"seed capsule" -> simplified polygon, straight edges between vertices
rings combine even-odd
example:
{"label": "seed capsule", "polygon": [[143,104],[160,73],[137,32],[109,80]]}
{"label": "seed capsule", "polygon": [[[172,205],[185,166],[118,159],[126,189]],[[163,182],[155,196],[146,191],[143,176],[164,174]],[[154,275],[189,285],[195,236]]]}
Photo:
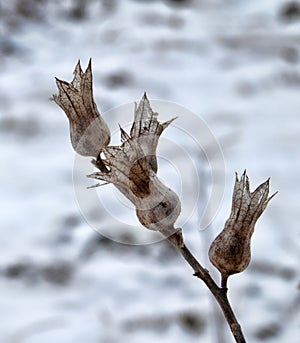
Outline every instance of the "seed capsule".
{"label": "seed capsule", "polygon": [[226,222],[223,230],[216,238],[211,245],[209,251],[209,258],[213,265],[219,270],[222,275],[222,279],[226,280],[229,275],[241,272],[246,269],[250,262],[251,258],[251,237],[254,231],[255,224],[265,209],[270,200],[274,197],[276,193],[268,198],[269,190],[269,179],[258,187],[254,192],[250,192],[249,185],[249,180],[245,170],[239,181],[237,174],[234,188],[231,213],[229,218]]}
{"label": "seed capsule", "polygon": [[74,70],[74,77],[71,83],[60,80],[56,78],[56,83],[59,91],[58,95],[53,95],[52,98],[64,111],[69,119],[70,129],[70,135],[72,146],[77,153],[84,156],[92,156],[96,157],[102,151],[103,147],[108,145],[110,140],[110,131],[97,109],[96,105],[93,98],[93,93],[91,59],[85,72],[83,72],[79,61]]}
{"label": "seed capsule", "polygon": [[177,195],[160,181],[156,175],[157,169],[156,149],[160,135],[164,129],[169,125],[171,121],[160,124],[157,119],[157,114],[152,111],[149,101],[145,94],[138,107],[135,108],[135,120],[133,124],[129,135],[121,128],[121,138],[122,142],[121,146],[110,146],[103,148],[103,154],[106,159],[99,159],[93,162],[100,171],[88,176],[90,177],[114,184],[135,206],[137,216],[142,225],[150,230],[159,231],[165,236],[169,236],[175,232],[174,224],[180,214],[181,208],[180,201]]}

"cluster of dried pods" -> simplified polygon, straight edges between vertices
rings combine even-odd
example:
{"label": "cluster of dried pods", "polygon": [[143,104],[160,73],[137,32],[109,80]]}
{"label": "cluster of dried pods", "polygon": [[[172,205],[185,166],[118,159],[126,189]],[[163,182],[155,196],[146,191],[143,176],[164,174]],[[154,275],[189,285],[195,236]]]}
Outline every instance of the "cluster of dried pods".
{"label": "cluster of dried pods", "polygon": [[174,224],[180,213],[181,206],[178,196],[161,182],[157,176],[157,165],[156,150],[159,138],[164,129],[171,123],[173,119],[161,124],[157,119],[158,114],[151,109],[149,101],[145,93],[139,104],[135,109],[134,121],[129,134],[120,127],[121,137],[121,146],[110,146],[110,130],[99,113],[93,98],[91,61],[84,73],[81,68],[79,61],[74,71],[74,77],[71,83],[56,79],[59,93],[52,98],[66,113],[70,123],[70,133],[72,145],[75,151],[84,156],[94,156],[95,158],[92,162],[99,171],[88,176],[112,184],[120,191],[134,204],[137,216],[142,225],[151,230],[159,231],[168,236],[175,232]]}
{"label": "cluster of dried pods", "polygon": [[[171,236],[180,237],[176,244],[183,247],[183,237],[174,226],[181,210],[181,205],[178,196],[169,188],[163,184],[157,176],[158,165],[156,155],[156,150],[160,135],[164,130],[174,119],[161,123],[157,120],[158,114],[153,111],[145,93],[138,106],[135,103],[134,120],[129,135],[120,126],[121,138],[121,146],[110,146],[110,132],[108,127],[99,112],[93,98],[93,86],[91,60],[85,72],[81,68],[79,61],[75,68],[73,80],[69,83],[56,78],[59,93],[51,98],[63,109],[69,119],[71,143],[77,153],[84,156],[93,156],[92,164],[99,170],[88,176],[112,184],[134,204],[137,216],[141,224],[148,229],[158,231],[167,237]],[[254,229],[255,224],[274,195],[269,198],[269,179],[258,187],[254,192],[250,192],[249,181],[245,171],[239,181],[237,174],[234,188],[231,213],[222,232],[218,235],[211,245],[209,251],[210,262],[221,272],[223,289],[227,288],[227,279],[230,275],[241,272],[248,266],[251,256],[250,242]]]}

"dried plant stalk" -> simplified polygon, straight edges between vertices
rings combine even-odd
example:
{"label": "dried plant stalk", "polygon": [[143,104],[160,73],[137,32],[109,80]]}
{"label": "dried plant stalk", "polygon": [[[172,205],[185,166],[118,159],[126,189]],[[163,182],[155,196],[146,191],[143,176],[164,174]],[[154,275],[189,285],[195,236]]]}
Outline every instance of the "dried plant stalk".
{"label": "dried plant stalk", "polygon": [[99,113],[93,99],[91,61],[84,73],[81,69],[79,61],[74,72],[74,77],[71,83],[56,79],[59,93],[53,96],[53,100],[64,110],[69,120],[71,141],[75,151],[84,156],[93,156],[97,158],[91,161],[98,171],[87,176],[107,183],[111,183],[120,191],[134,204],[139,221],[147,229],[158,231],[164,235],[177,249],[194,271],[194,275],[203,281],[209,289],[219,304],[228,323],[236,342],[241,343],[246,342],[240,325],[237,320],[227,297],[227,276],[243,271],[248,266],[251,257],[250,250],[250,241],[256,222],[265,209],[268,203],[275,194],[268,198],[269,190],[269,180],[262,184],[251,194],[249,187],[249,181],[245,171],[240,180],[236,177],[232,203],[232,211],[223,231],[219,234],[210,247],[209,256],[212,263],[220,271],[222,278],[222,287],[218,286],[209,273],[195,258],[185,244],[181,229],[176,229],[174,225],[181,211],[181,205],[178,196],[169,188],[160,181],[157,175],[158,167],[157,163],[156,150],[159,138],[163,131],[174,119],[161,123],[157,120],[158,114],[153,111],[145,93],[138,106],[135,105],[134,121],[129,135],[120,127],[121,137],[121,146],[109,146],[110,134],[108,127]]}

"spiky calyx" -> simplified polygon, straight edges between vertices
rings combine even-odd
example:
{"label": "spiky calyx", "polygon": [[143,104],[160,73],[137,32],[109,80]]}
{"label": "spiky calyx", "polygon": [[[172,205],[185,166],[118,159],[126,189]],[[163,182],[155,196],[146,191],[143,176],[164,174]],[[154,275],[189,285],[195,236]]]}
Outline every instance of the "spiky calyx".
{"label": "spiky calyx", "polygon": [[245,170],[240,180],[237,174],[233,193],[232,206],[230,217],[226,222],[223,230],[216,238],[211,245],[209,251],[209,257],[211,262],[220,272],[224,280],[230,275],[241,272],[246,269],[250,262],[251,258],[251,238],[254,231],[255,224],[267,206],[270,200],[274,197],[276,193],[269,197],[269,179],[256,188],[255,192],[250,192],[249,180]]}
{"label": "spiky calyx", "polygon": [[69,119],[70,129],[70,135],[72,146],[77,153],[84,156],[92,156],[96,157],[102,151],[103,147],[108,145],[110,140],[110,132],[108,127],[98,111],[98,110],[93,98],[93,87],[91,59],[85,72],[82,71],[79,60],[74,71],[74,78],[70,83],[56,78],[56,82],[58,89],[58,94],[51,97],[64,111]]}
{"label": "spiky calyx", "polygon": [[135,106],[135,112],[134,121],[129,135],[120,126],[122,144],[119,146],[110,146],[104,147],[102,156],[92,162],[100,171],[88,176],[115,185],[135,206],[138,219],[143,226],[151,230],[159,231],[166,236],[175,233],[174,224],[180,214],[181,208],[180,201],[177,195],[169,188],[162,183],[157,176],[157,163],[156,150],[159,138],[165,128],[171,123],[173,119],[164,123],[160,123],[157,119],[158,114],[153,111],[145,93],[138,106]]}

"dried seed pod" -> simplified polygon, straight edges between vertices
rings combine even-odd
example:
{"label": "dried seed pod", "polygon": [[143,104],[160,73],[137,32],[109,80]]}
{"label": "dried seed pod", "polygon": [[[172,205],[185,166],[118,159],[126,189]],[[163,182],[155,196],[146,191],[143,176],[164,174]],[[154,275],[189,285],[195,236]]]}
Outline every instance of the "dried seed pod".
{"label": "dried seed pod", "polygon": [[110,138],[110,132],[108,127],[99,113],[93,98],[93,91],[91,61],[91,59],[85,72],[82,71],[79,60],[74,71],[74,77],[71,83],[60,80],[56,78],[56,83],[59,91],[58,95],[53,95],[52,99],[63,109],[69,119],[70,127],[70,136],[72,145],[75,151],[81,155],[86,156],[92,156],[96,157],[101,151],[103,147],[109,144]]}
{"label": "dried seed pod", "polygon": [[250,262],[251,256],[251,237],[254,231],[254,225],[265,209],[269,201],[273,198],[276,193],[268,198],[269,190],[269,179],[258,187],[254,192],[250,192],[249,185],[249,180],[245,170],[240,181],[236,173],[236,179],[234,188],[231,213],[229,218],[226,222],[223,230],[216,238],[211,245],[209,251],[209,257],[211,262],[220,272],[223,280],[226,285],[227,276],[241,272],[246,269]]}
{"label": "dried seed pod", "polygon": [[168,126],[171,121],[161,124],[157,120],[157,114],[152,111],[149,101],[145,94],[138,107],[135,111],[135,120],[131,129],[130,136],[120,127],[121,133],[122,146],[110,146],[103,148],[104,159],[99,157],[97,161],[93,161],[94,165],[101,171],[88,176],[113,184],[135,205],[138,218],[143,226],[151,230],[159,231],[167,236],[175,232],[174,224],[180,214],[181,208],[180,201],[176,194],[159,180],[156,174],[157,168],[156,155],[156,148],[160,134]]}

